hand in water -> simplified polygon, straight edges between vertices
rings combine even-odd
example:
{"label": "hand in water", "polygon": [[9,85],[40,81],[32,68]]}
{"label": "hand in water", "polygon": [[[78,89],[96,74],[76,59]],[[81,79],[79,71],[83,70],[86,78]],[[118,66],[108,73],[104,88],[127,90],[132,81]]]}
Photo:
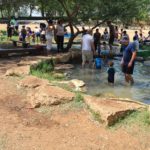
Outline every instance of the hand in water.
{"label": "hand in water", "polygon": [[132,65],[132,62],[129,62],[128,67],[129,69]]}

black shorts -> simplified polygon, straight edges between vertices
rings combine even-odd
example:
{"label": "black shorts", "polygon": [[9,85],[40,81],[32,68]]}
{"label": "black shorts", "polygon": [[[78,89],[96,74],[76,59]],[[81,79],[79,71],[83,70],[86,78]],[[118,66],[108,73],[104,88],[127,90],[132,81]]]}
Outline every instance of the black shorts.
{"label": "black shorts", "polygon": [[134,62],[131,67],[128,67],[128,65],[123,65],[122,70],[123,73],[128,74],[133,74],[134,66]]}
{"label": "black shorts", "polygon": [[109,38],[109,43],[111,46],[114,42],[114,38],[116,38],[112,36],[112,37]]}
{"label": "black shorts", "polygon": [[8,37],[12,37],[12,33],[8,33],[7,36]]}
{"label": "black shorts", "polygon": [[108,83],[114,83],[114,78],[109,78],[108,76]]}
{"label": "black shorts", "polygon": [[46,41],[46,36],[45,35],[41,35],[41,39],[42,41]]}

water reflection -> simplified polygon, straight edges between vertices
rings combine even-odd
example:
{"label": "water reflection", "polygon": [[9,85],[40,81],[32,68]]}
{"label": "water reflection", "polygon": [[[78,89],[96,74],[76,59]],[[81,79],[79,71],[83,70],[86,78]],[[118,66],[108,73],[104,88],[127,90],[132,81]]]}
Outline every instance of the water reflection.
{"label": "water reflection", "polygon": [[82,69],[81,70],[81,66],[76,66],[76,69],[72,70],[71,73],[71,77],[69,78],[73,79],[76,78],[82,80],[86,83],[87,87],[87,93],[92,95],[113,96],[126,98],[130,98],[135,100],[142,101],[146,103],[150,103],[150,67],[147,67],[145,66],[141,63],[136,63],[133,76],[135,80],[135,84],[133,86],[125,85],[123,72],[122,74],[120,66],[120,61],[116,60],[114,62],[114,66],[116,70],[115,80],[115,84],[113,87],[108,85],[107,80],[107,66],[103,67],[101,71],[99,70],[92,70],[88,68]]}

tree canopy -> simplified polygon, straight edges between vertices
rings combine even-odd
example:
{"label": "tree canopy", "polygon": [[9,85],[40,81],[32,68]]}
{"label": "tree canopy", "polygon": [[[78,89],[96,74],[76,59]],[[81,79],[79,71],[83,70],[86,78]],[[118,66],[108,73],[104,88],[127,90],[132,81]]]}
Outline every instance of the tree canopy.
{"label": "tree canopy", "polygon": [[96,28],[98,26],[102,23],[103,23],[107,20],[110,20],[114,22],[118,21],[124,24],[129,24],[133,22],[134,21],[141,21],[141,20],[149,22],[150,18],[150,0],[91,0],[38,0],[1,0],[0,7],[0,16],[2,17],[6,16],[9,18],[17,13],[18,13],[18,15],[32,16],[33,14],[33,10],[36,10],[40,12],[42,17],[47,17],[51,18],[55,17],[66,18],[66,22],[70,28],[71,34],[72,35],[67,46],[68,50],[71,46],[71,44],[75,37],[79,34],[83,32],[83,30],[78,30],[80,29],[76,26],[82,23],[85,23],[92,22],[92,29]]}
{"label": "tree canopy", "polygon": [[32,16],[33,14],[33,10],[36,10],[40,12],[43,17],[46,16],[52,17],[53,16],[58,16],[62,17],[66,16],[69,17],[69,16],[75,21],[81,20],[84,21],[88,21],[89,19],[98,20],[110,19],[113,20],[118,20],[122,22],[126,22],[130,21],[134,19],[141,20],[145,20],[149,19],[150,5],[150,0],[106,0],[82,0],[84,1],[78,0],[1,0],[0,5],[0,15],[1,17],[8,16],[6,17],[14,16],[17,12],[19,16],[23,15],[24,16]]}

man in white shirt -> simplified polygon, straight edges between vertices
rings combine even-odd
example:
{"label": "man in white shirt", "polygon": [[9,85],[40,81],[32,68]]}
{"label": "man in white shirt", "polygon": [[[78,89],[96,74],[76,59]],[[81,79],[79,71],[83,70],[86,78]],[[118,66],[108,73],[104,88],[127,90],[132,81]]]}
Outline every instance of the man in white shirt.
{"label": "man in white shirt", "polygon": [[81,43],[82,47],[82,66],[84,69],[85,66],[85,64],[88,60],[89,66],[92,66],[93,57],[93,53],[94,55],[95,53],[94,41],[92,35],[92,30],[87,31],[87,35],[86,33],[82,38],[82,45]]}

